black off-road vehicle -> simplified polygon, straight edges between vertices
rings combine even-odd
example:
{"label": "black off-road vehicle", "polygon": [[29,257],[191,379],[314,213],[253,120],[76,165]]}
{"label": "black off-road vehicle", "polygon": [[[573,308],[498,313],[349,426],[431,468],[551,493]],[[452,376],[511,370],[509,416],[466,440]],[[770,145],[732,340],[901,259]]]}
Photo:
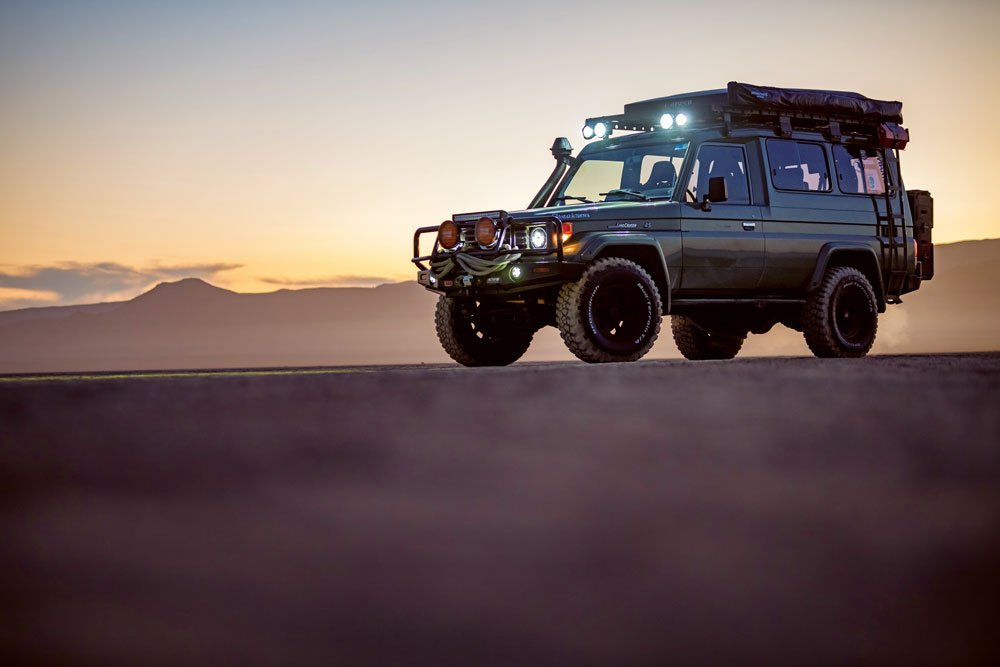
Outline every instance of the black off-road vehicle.
{"label": "black off-road vehicle", "polygon": [[[810,348],[819,357],[861,357],[875,341],[878,314],[933,276],[932,199],[928,191],[904,190],[898,154],[910,137],[901,125],[901,103],[873,100],[855,93],[772,88],[732,82],[726,89],[671,96],[626,105],[622,114],[587,119],[583,138],[595,139],[574,158],[568,140],[559,137],[551,148],[558,166],[525,210],[461,213],[437,226],[418,228],[413,239],[419,283],[440,294],[435,324],[443,348],[459,363],[470,366],[511,364],[527,350],[535,332],[545,325],[557,326],[570,351],[587,362],[633,361],[647,354],[659,334],[663,314],[670,314],[674,341],[687,359],[732,359],[749,333],[763,334],[779,323],[802,332]],[[430,254],[421,254],[420,241],[424,234],[436,235]]]}

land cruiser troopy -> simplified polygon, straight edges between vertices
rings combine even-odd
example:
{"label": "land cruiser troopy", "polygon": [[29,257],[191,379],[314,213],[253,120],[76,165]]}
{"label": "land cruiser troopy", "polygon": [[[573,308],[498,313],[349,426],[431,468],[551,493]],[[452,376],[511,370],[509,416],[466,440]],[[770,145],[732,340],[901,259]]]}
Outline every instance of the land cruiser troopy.
{"label": "land cruiser troopy", "polygon": [[[589,142],[576,158],[568,141],[559,137],[551,148],[557,167],[525,210],[464,213],[414,233],[414,258],[420,284],[439,294],[435,319],[439,340],[452,359],[467,366],[506,365],[520,358],[541,326],[556,326],[570,351],[586,362],[634,361],[647,353],[658,336],[663,315],[669,313],[674,341],[687,359],[730,359],[738,353],[748,333],[763,334],[779,323],[803,333],[810,350],[818,357],[862,357],[870,350],[876,335],[878,314],[933,276],[932,199],[929,192],[903,189],[899,157],[910,136],[902,126],[901,104],[870,99],[856,93],[774,88],[732,82],[724,89],[670,96],[626,105],[622,114],[588,118],[582,132]],[[421,255],[421,237],[435,234],[430,254]]]}

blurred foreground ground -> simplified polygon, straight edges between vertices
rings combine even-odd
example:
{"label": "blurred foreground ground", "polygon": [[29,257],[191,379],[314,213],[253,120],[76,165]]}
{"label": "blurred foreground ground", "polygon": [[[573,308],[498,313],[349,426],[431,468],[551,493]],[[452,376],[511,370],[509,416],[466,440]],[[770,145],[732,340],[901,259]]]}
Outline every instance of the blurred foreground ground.
{"label": "blurred foreground ground", "polygon": [[834,361],[788,358],[707,362],[651,361],[627,365],[523,364],[504,369],[465,370],[450,366],[386,368],[311,374],[14,381],[0,379],[0,651],[3,664],[196,665],[927,665],[1000,664],[1000,353]]}

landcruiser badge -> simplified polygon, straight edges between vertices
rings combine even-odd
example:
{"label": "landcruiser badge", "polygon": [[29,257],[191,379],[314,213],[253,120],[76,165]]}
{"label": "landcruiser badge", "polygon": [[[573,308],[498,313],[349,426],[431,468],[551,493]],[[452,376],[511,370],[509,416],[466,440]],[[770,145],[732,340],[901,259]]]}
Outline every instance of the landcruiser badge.
{"label": "landcruiser badge", "polygon": [[636,223],[628,223],[620,222],[622,223],[617,223],[610,225],[608,225],[607,229],[636,229],[639,225]]}

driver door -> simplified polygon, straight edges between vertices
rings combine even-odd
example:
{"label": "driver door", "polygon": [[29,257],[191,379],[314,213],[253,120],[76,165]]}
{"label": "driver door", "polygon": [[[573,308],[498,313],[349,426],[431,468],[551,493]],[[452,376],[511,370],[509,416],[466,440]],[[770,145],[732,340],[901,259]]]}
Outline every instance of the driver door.
{"label": "driver door", "polygon": [[[761,211],[751,200],[747,158],[744,146],[739,144],[705,143],[700,146],[687,183],[682,210],[682,270],[680,290],[721,293],[726,291],[756,288],[763,274],[765,249]],[[701,202],[708,191],[708,179],[714,176],[725,177],[728,190],[728,201],[712,202],[709,210],[704,210]]]}

